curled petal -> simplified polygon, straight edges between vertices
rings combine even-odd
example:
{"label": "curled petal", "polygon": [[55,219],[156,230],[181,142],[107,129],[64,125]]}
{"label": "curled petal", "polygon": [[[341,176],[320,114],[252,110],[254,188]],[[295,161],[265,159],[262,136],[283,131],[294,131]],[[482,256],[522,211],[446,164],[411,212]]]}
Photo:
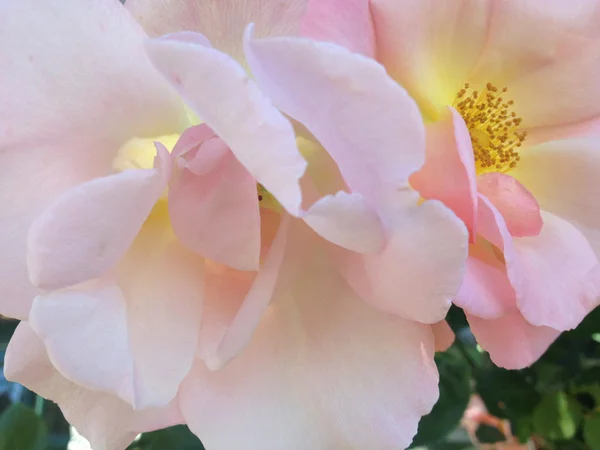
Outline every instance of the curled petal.
{"label": "curled petal", "polygon": [[252,39],[252,30],[249,26],[246,35],[246,55],[252,72],[261,88],[282,111],[304,124],[336,161],[344,178],[352,192],[359,193],[370,201],[381,202],[397,189],[407,186],[408,176],[424,163],[425,134],[422,119],[415,103],[400,86],[387,76],[384,68],[375,62],[336,45],[295,38]]}
{"label": "curled petal", "polygon": [[148,54],[158,70],[179,92],[198,115],[229,147],[235,156],[257,182],[261,184],[293,215],[298,215],[302,199],[299,181],[305,171],[306,163],[300,154],[296,145],[294,132],[291,124],[270,102],[262,93],[240,65],[224,53],[201,45],[169,39],[153,39],[146,44]]}
{"label": "curled petal", "polygon": [[90,181],[73,188],[57,198],[33,224],[29,234],[28,267],[33,284],[45,289],[63,288],[100,276],[117,263],[132,242],[166,187],[168,179],[169,167],[164,169],[134,169]]}
{"label": "curled petal", "polygon": [[344,248],[361,253],[368,253],[377,252],[383,249],[386,239],[386,231],[383,223],[376,211],[366,203],[363,197],[357,194],[350,194],[340,191],[334,196],[326,196],[317,201],[303,216],[304,221],[314,230],[325,239]]}
{"label": "curled petal", "polygon": [[543,223],[540,208],[534,196],[520,183],[514,178],[509,175],[501,173],[489,173],[477,177],[477,190],[488,199],[502,215],[506,223],[507,228],[512,237],[535,236],[540,233]]}
{"label": "curled petal", "polygon": [[453,211],[465,224],[469,230],[472,243],[475,239],[477,208],[477,184],[474,158],[469,131],[459,113],[453,108],[449,108],[439,121],[427,126],[427,135],[426,158],[425,163],[421,169],[410,177],[410,183],[420,194],[423,198],[440,200]]}
{"label": "curled petal", "polygon": [[224,142],[217,137],[203,143],[198,149],[194,157],[186,162],[187,167],[182,170],[170,185],[168,205],[174,231],[184,244],[199,255],[240,270],[257,270],[259,265],[260,247],[260,216],[256,182],[235,157]]}

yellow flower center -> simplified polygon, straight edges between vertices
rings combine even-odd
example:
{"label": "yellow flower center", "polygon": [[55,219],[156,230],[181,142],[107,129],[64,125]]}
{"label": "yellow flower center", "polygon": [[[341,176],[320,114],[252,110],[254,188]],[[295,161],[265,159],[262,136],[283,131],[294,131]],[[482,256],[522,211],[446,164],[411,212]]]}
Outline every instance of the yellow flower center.
{"label": "yellow flower center", "polygon": [[527,136],[527,131],[518,131],[523,121],[512,109],[514,100],[506,100],[503,96],[509,89],[505,87],[500,89],[488,82],[482,91],[472,90],[468,83],[459,91],[453,105],[463,118],[468,128],[471,137],[477,173],[480,174],[490,172],[507,172],[511,169],[515,168],[520,158],[518,151]]}
{"label": "yellow flower center", "polygon": [[122,145],[116,157],[113,162],[113,168],[118,171],[123,171],[129,169],[150,169],[154,167],[154,161],[156,154],[155,141],[162,143],[171,153],[180,135],[174,134],[172,135],[165,135],[154,138],[132,138]]}

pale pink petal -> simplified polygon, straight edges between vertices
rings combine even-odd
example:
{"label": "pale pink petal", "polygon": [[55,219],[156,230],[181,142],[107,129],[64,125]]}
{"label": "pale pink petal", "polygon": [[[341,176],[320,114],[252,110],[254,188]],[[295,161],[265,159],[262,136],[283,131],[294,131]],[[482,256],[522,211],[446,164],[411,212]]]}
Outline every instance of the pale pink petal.
{"label": "pale pink petal", "polygon": [[176,394],[179,384],[188,372],[197,351],[203,299],[204,281],[204,260],[185,247],[176,239],[167,222],[167,206],[162,204],[163,209],[153,212],[160,217],[151,217],[120,264],[116,273],[127,304],[127,322],[129,333],[129,340],[135,360],[135,407],[142,408],[167,405]]}
{"label": "pale pink petal", "polygon": [[[204,141],[195,154],[193,158],[188,158],[183,166],[188,169],[193,173],[201,176],[206,175],[216,169],[219,165],[228,156],[232,156],[227,144],[218,137],[214,137],[205,141]],[[253,186],[256,195],[256,184],[253,180]],[[249,175],[246,170],[245,178],[248,178]]]}
{"label": "pale pink petal", "polygon": [[267,310],[250,344],[241,355],[217,372],[211,372],[198,362],[183,384],[179,396],[180,406],[187,423],[207,448],[229,450],[254,448],[283,449],[402,448],[407,447],[416,431],[419,418],[430,410],[438,397],[437,374],[433,363],[434,343],[430,328],[376,311],[368,306],[351,292],[336,272],[320,254],[313,254],[314,258],[302,272],[297,271],[294,285]]}
{"label": "pale pink petal", "polygon": [[160,77],[149,63],[143,49],[144,33],[118,3],[95,0],[83,3],[76,0],[52,0],[41,2],[26,0],[18,2],[3,2],[0,6],[0,39],[5,45],[0,57],[0,116],[4,118],[0,124],[0,244],[4,264],[0,273],[0,313],[23,319],[27,317],[31,303],[37,292],[28,279],[25,260],[27,235],[30,224],[54,197],[70,187],[107,173],[120,146],[125,140],[135,136],[145,137],[176,132],[186,124],[185,112],[173,90]]}
{"label": "pale pink petal", "polygon": [[453,211],[466,225],[471,235],[471,240],[474,240],[476,224],[477,206],[477,186],[474,157],[469,132],[460,114],[453,108],[449,108],[439,121],[427,125],[427,135],[426,158],[424,166],[410,177],[410,183],[420,194],[423,198],[440,200]]}
{"label": "pale pink petal", "polygon": [[560,331],[544,326],[539,327],[529,324],[519,312],[517,311],[495,319],[487,320],[466,313],[472,331],[481,347],[489,353],[492,360],[496,365],[511,370],[524,368],[537,361],[555,339],[560,335]]}
{"label": "pale pink petal", "polygon": [[77,428],[91,443],[96,450],[111,450],[125,448],[137,434],[178,424],[183,422],[178,406],[175,401],[164,408],[134,411],[131,406],[111,395],[88,390],[69,381],[60,374],[49,360],[42,342],[26,322],[22,322],[17,328],[7,348],[5,359],[4,372],[7,379],[18,382],[42,396],[57,403],[67,420]]}
{"label": "pale pink petal", "polygon": [[44,289],[55,289],[70,286],[102,275],[121,258],[140,230],[147,217],[167,185],[166,175],[159,169],[132,169],[90,181],[75,187],[56,198],[34,222],[29,233],[27,258],[30,277],[34,284]]}
{"label": "pale pink petal", "polygon": [[524,126],[533,127],[563,125],[589,119],[600,114],[600,107],[594,99],[600,94],[600,82],[596,75],[600,69],[600,42],[597,24],[600,17],[600,5],[594,0],[582,0],[573,5],[558,1],[531,0],[494,2],[486,47],[472,81],[484,83],[491,81],[497,85],[509,87],[509,97],[514,99],[517,113],[524,118]]}
{"label": "pale pink petal", "polygon": [[381,219],[376,211],[366,203],[364,198],[358,194],[351,194],[341,191],[333,196],[323,197],[315,203],[303,217],[304,221],[316,232],[322,237],[333,243],[350,250],[361,253],[368,253],[377,252],[383,249],[386,239],[386,231]]}
{"label": "pale pink petal", "polygon": [[405,191],[396,196],[396,212],[385,218],[388,229],[388,241],[381,253],[361,255],[343,250],[338,256],[338,264],[348,283],[365,301],[378,308],[410,320],[426,323],[434,323],[443,319],[462,281],[468,245],[468,233],[463,223],[448,209],[438,201],[431,200],[417,205],[418,193]]}
{"label": "pale pink petal", "polygon": [[302,19],[301,30],[302,35],[315,40],[332,42],[345,47],[352,51],[372,58],[375,54],[375,41],[374,30],[370,12],[368,0],[308,0],[307,10]]}
{"label": "pale pink petal", "polygon": [[[519,257],[516,252],[512,237],[509,232],[504,219],[500,213],[490,201],[484,196],[479,194],[478,211],[478,232],[480,236],[493,246],[491,249],[496,258],[500,259],[502,264],[500,266],[493,264],[493,261],[489,254],[483,259],[480,252],[478,258],[483,260],[499,269],[503,266],[510,282],[518,298],[520,294],[525,288],[527,275]],[[491,271],[486,270],[486,277],[491,277],[490,283],[494,280],[492,285],[487,282],[486,285],[493,289],[493,285],[501,285],[503,282],[497,278],[497,274],[493,275]],[[490,305],[488,301],[481,305]],[[485,242],[481,247],[485,248]],[[503,294],[501,298],[507,298]],[[500,298],[495,299],[501,302]],[[487,314],[482,317],[489,317]],[[492,300],[488,296],[487,300]]]}
{"label": "pale pink petal", "polygon": [[185,157],[186,154],[196,148],[205,141],[206,141],[217,136],[212,129],[205,124],[200,124],[188,128],[181,134],[172,151],[173,157]]}
{"label": "pale pink petal", "polygon": [[379,64],[360,55],[354,54],[339,46],[296,38],[252,39],[250,27],[246,37],[246,55],[252,72],[261,88],[282,111],[304,124],[336,161],[345,180],[352,191],[359,193],[369,200],[380,200],[399,188],[407,185],[407,177],[424,163],[424,128],[420,114],[414,102],[401,87],[390,78]]}
{"label": "pale pink petal", "polygon": [[305,171],[306,163],[300,154],[295,142],[295,135],[291,124],[270,102],[260,91],[241,66],[228,56],[212,48],[171,40],[155,39],[147,43],[147,50],[156,67],[175,87],[203,121],[221,138],[227,143],[233,153],[258,183],[262,184],[291,214],[298,215],[302,199],[299,181]]}
{"label": "pale pink petal", "polygon": [[[214,354],[205,358],[207,366],[213,370],[220,368],[231,359],[238,355],[250,340],[267,308],[272,301],[280,299],[289,295],[290,281],[306,262],[305,257],[308,251],[312,249],[312,239],[307,232],[306,227],[301,221],[291,220],[289,216],[284,216],[281,220],[279,227],[262,265],[234,315],[231,320]],[[211,317],[207,317],[205,321],[210,321]]]}
{"label": "pale pink petal", "polygon": [[536,326],[549,326],[561,331],[575,328],[588,313],[599,304],[597,292],[588,290],[586,284],[588,274],[598,265],[598,261],[585,237],[570,223],[545,211],[542,215],[544,224],[539,235],[531,237],[514,238],[514,244],[526,281],[522,291],[517,290],[517,302],[520,310],[527,321]]}
{"label": "pale pink petal", "polygon": [[126,7],[152,37],[180,31],[196,31],[205,35],[216,48],[243,62],[242,38],[244,29],[248,23],[255,23],[258,36],[293,35],[298,33],[301,18],[305,10],[308,0],[265,1],[258,0],[127,0]]}
{"label": "pale pink petal", "polygon": [[32,326],[46,344],[51,360],[65,377],[87,388],[115,394],[137,408],[142,408],[167,405],[175,396],[180,383],[190,369],[197,349],[203,286],[203,260],[180,245],[166,226],[155,218],[150,218],[115,271],[118,283],[98,282],[77,288],[59,291],[39,297],[34,304],[30,318]]}
{"label": "pale pink petal", "polygon": [[205,280],[204,303],[197,356],[205,361],[213,357],[217,352],[221,342],[244,300],[256,277],[256,272],[241,271],[206,260],[205,267]]}
{"label": "pale pink petal", "polygon": [[600,204],[596,193],[600,192],[600,140],[596,138],[580,138],[553,142],[527,148],[521,152],[521,159],[511,174],[525,186],[535,197],[541,208],[569,221],[583,232],[596,252],[596,256],[600,257]]}
{"label": "pale pink petal", "polygon": [[49,357],[55,367],[68,379],[88,389],[113,393],[130,404],[134,404],[134,362],[128,339],[126,304],[120,289],[112,283],[97,283],[85,288],[59,291],[37,297],[31,309],[30,324],[47,348]]}
{"label": "pale pink petal", "polygon": [[[239,270],[257,270],[259,265],[260,247],[260,221],[259,204],[256,183],[253,178],[234,156],[223,141],[218,138],[214,138],[203,143],[188,164],[189,169],[183,168],[170,185],[168,206],[173,228],[181,242],[199,255]],[[202,170],[211,170],[204,174],[198,173]]]}
{"label": "pale pink petal", "polygon": [[[488,261],[471,256],[467,259],[465,276],[461,286],[453,302],[467,312],[480,318],[493,319],[516,310],[516,299],[514,290],[508,278],[504,269]],[[486,245],[486,242],[480,239],[477,245]]]}
{"label": "pale pink petal", "polygon": [[435,120],[447,105],[452,104],[458,92],[467,79],[485,45],[489,19],[494,1],[487,0],[454,0],[450,1],[426,0],[371,0],[371,7],[375,28],[377,47],[377,57],[385,66],[389,74],[407,89],[420,105],[426,117]]}
{"label": "pale pink petal", "polygon": [[539,206],[535,198],[524,186],[511,176],[503,173],[488,173],[482,175],[477,178],[477,186],[478,192],[487,198],[502,215],[506,223],[507,229],[513,237],[532,236],[538,235],[543,225]]}
{"label": "pale pink petal", "polygon": [[446,320],[443,320],[432,325],[432,331],[434,335],[435,345],[435,351],[446,351],[453,343],[455,339],[455,335],[451,328]]}

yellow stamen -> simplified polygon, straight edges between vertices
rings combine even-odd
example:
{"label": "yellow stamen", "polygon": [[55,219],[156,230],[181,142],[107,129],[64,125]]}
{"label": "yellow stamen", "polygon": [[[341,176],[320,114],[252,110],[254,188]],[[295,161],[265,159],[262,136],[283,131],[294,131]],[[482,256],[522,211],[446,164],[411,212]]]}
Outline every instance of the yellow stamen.
{"label": "yellow stamen", "polygon": [[527,131],[518,131],[524,120],[511,110],[515,102],[511,100],[506,101],[503,96],[509,89],[505,87],[501,89],[488,82],[482,91],[472,90],[468,82],[458,93],[453,105],[463,118],[469,130],[471,137],[476,167],[478,174],[490,172],[507,172],[511,169],[515,168],[520,158],[518,151],[527,136]]}

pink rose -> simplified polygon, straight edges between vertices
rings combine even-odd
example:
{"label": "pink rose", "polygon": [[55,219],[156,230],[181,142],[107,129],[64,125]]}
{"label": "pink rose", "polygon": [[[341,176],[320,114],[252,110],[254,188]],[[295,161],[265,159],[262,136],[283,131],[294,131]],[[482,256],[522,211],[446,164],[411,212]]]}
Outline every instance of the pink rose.
{"label": "pink rose", "polygon": [[[475,336],[496,364],[508,368],[520,368],[533,363],[562,331],[574,328],[598,303],[599,274],[598,265],[600,214],[596,193],[600,191],[600,140],[598,132],[600,104],[600,36],[597,25],[600,13],[600,2],[593,0],[570,2],[537,0],[501,1],[358,0],[349,2],[316,0],[310,3],[304,24],[304,34],[332,41],[379,60],[388,72],[416,100],[427,123],[427,157],[424,167],[411,177],[411,185],[426,199],[440,199],[462,219],[470,231],[471,241],[466,277],[454,302],[465,310]],[[391,114],[384,103],[379,102],[380,116]],[[344,14],[335,14],[343,5]]]}
{"label": "pink rose", "polygon": [[[115,1],[22,1],[0,5],[0,16],[12,18],[0,28],[0,40],[13,43],[2,56],[0,111],[5,119],[0,150],[3,190],[0,238],[5,253],[0,313],[22,319],[6,353],[6,375],[59,404],[66,417],[99,449],[123,449],[137,433],[184,422],[211,448],[315,448],[408,446],[421,416],[430,410],[438,396],[433,350],[449,345],[452,336],[442,319],[461,283],[467,251],[467,228],[439,200],[423,201],[409,186],[408,177],[425,162],[425,128],[415,102],[375,62],[337,46],[294,37],[262,37],[296,34],[305,4],[256,1],[243,4],[231,1],[127,2],[132,15]],[[133,17],[153,36],[166,35],[149,40]],[[382,116],[381,102],[394,113]]]}

